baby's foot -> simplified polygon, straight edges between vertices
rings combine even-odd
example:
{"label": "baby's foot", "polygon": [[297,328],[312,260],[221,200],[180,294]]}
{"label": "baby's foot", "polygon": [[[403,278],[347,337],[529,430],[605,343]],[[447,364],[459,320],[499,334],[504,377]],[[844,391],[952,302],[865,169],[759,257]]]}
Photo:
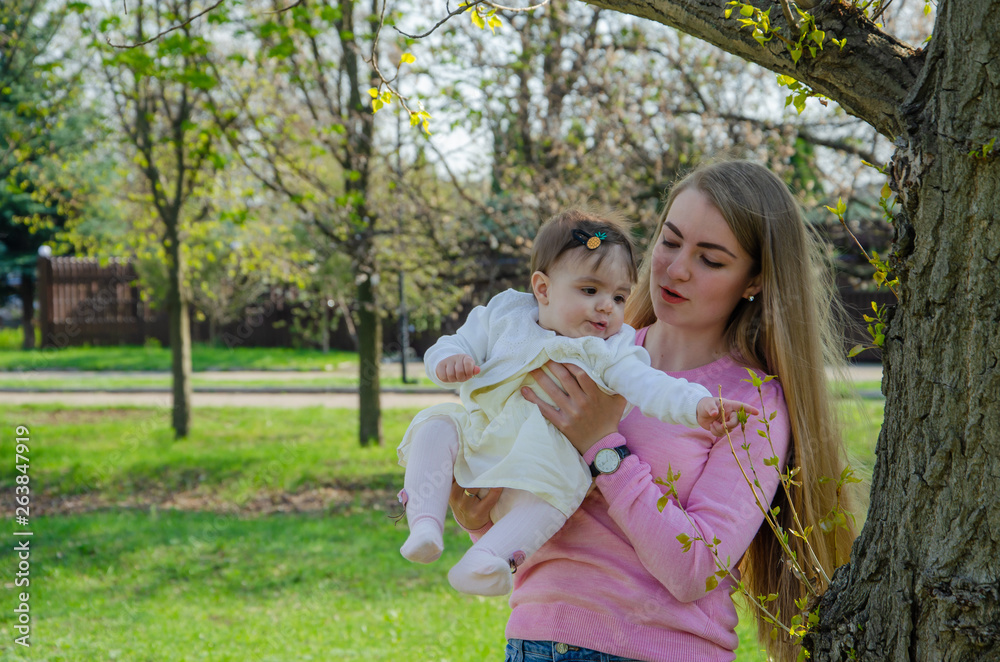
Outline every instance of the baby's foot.
{"label": "baby's foot", "polygon": [[410,533],[406,541],[400,550],[403,557],[413,562],[426,564],[437,560],[443,552],[443,543],[442,528],[436,521],[424,519],[417,522],[411,526]]}
{"label": "baby's foot", "polygon": [[449,581],[456,590],[468,594],[490,596],[501,596],[509,594],[513,587],[512,575],[509,562],[485,551],[470,549],[456,565],[452,567],[448,574]]}

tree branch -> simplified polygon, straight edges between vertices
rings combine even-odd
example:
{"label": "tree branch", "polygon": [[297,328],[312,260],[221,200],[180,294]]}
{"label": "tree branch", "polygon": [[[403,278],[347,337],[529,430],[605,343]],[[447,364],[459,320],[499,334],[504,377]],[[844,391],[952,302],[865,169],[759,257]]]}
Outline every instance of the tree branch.
{"label": "tree branch", "polygon": [[[787,48],[776,39],[761,45],[752,36],[750,30],[741,29],[735,18],[724,19],[725,0],[583,0],[588,4],[652,20],[673,27],[778,73],[791,76],[837,102],[849,113],[867,122],[890,139],[902,133],[904,124],[899,108],[915,83],[924,63],[923,53],[882,32],[857,10],[838,2],[823,2],[812,12],[818,25],[828,36],[826,47],[813,58],[806,52],[795,65]],[[790,28],[783,18],[772,17],[773,25],[789,35]],[[830,37],[848,40],[842,51],[828,42]],[[750,0],[765,11],[771,4],[762,0]]]}
{"label": "tree branch", "polygon": [[197,14],[193,15],[183,22],[160,32],[154,36],[144,41],[133,44],[117,44],[112,42],[110,36],[105,39],[109,45],[117,49],[130,49],[146,45],[153,42],[169,33],[187,26],[197,19],[222,5],[227,0],[218,0],[213,4]]}

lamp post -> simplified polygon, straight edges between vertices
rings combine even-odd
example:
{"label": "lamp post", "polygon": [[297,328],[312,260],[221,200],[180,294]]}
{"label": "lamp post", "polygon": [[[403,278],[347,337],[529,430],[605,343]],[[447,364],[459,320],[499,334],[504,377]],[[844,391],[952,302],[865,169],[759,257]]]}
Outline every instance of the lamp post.
{"label": "lamp post", "polygon": [[402,384],[409,384],[416,383],[416,380],[408,380],[407,375],[407,358],[409,346],[409,336],[408,313],[405,300],[404,283],[404,273],[400,270],[398,280],[399,285],[400,315],[400,341],[401,349],[400,353]]}

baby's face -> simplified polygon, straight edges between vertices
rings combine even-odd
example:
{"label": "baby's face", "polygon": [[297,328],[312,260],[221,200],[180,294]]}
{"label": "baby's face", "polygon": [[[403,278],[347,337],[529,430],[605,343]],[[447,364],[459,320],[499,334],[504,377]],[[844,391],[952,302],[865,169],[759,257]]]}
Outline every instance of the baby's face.
{"label": "baby's face", "polygon": [[625,302],[630,292],[632,283],[622,258],[617,255],[609,255],[598,265],[593,255],[586,255],[580,258],[566,254],[554,264],[547,275],[536,271],[532,280],[534,292],[539,304],[539,325],[562,336],[573,337],[595,336],[606,339],[617,333],[623,325]]}

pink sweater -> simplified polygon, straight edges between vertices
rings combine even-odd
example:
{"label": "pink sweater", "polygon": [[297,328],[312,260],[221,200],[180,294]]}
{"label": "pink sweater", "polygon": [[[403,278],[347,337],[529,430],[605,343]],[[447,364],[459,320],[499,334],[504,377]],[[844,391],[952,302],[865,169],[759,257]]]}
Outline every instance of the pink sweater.
{"label": "pink sweater", "polygon": [[[702,542],[695,542],[685,554],[677,535],[719,540],[718,551],[724,563],[728,557],[733,568],[747,549],[763,519],[725,437],[713,438],[705,430],[665,424],[633,410],[619,426],[620,433],[605,437],[584,456],[589,464],[598,450],[626,444],[632,453],[614,474],[596,478],[596,487],[562,529],[517,570],[506,637],[530,640],[552,640],[652,662],[727,661],[735,659],[737,614],[731,596],[732,579],[723,578],[715,589],[706,593],[706,579],[717,570],[712,555]],[[762,385],[764,412],[779,412],[770,423],[773,453],[766,439],[757,434],[757,417],[750,418],[746,435],[753,464],[763,490],[763,502],[768,505],[779,484],[777,472],[763,461],[775,454],[784,462],[788,440],[787,412],[780,385],[774,380]],[[728,357],[693,370],[670,374],[706,386],[715,396],[721,384],[723,397],[762,405],[745,369]],[[667,489],[653,480],[666,477],[669,469],[681,476],[676,482],[677,493],[697,531],[673,501],[660,513],[656,503]],[[748,474],[749,470],[743,436],[737,427],[732,442]],[[637,345],[644,341],[645,328],[637,335]]]}

